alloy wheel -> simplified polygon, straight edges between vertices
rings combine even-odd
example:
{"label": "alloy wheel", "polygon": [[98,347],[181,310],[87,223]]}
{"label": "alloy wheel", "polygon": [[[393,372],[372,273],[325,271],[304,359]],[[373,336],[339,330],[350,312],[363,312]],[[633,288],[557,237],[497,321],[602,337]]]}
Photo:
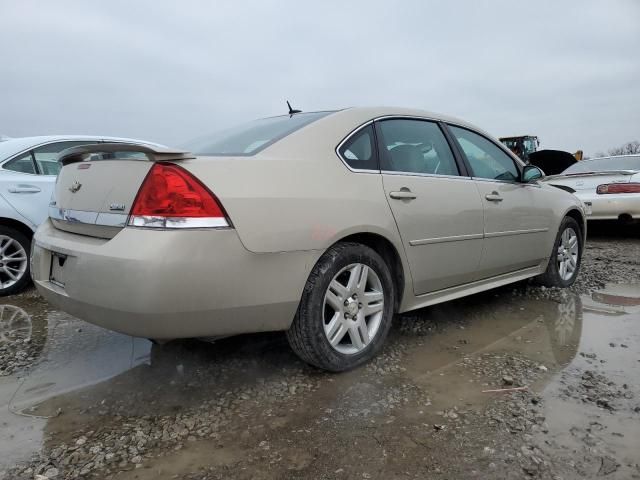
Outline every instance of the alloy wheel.
{"label": "alloy wheel", "polygon": [[573,228],[569,227],[563,231],[558,247],[557,258],[558,272],[561,278],[566,281],[570,280],[576,272],[578,264],[579,246],[578,236]]}
{"label": "alloy wheel", "polygon": [[27,253],[22,245],[18,241],[11,237],[4,235],[0,235],[0,288],[7,288],[12,286],[18,282],[26,273],[28,265],[28,258]]}
{"label": "alloy wheel", "polygon": [[375,337],[381,327],[384,307],[384,291],[379,277],[371,267],[360,263],[355,263],[347,266],[340,270],[333,278],[329,285],[325,294],[323,311],[324,317],[324,331],[327,339],[332,347],[337,351],[343,354],[356,354],[365,349]]}

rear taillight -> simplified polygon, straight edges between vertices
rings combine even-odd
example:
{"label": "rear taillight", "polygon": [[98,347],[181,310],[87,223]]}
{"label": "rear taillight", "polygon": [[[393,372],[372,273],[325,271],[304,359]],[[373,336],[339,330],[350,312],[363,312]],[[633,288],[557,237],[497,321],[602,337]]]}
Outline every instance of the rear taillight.
{"label": "rear taillight", "polygon": [[174,164],[166,163],[154,163],[142,184],[133,203],[130,214],[128,224],[137,227],[182,228],[228,227],[230,224],[222,207],[213,193],[196,178],[184,169]]}
{"label": "rear taillight", "polygon": [[615,183],[613,184],[603,184],[598,186],[596,190],[597,194],[609,194],[632,193],[640,193],[640,183]]}

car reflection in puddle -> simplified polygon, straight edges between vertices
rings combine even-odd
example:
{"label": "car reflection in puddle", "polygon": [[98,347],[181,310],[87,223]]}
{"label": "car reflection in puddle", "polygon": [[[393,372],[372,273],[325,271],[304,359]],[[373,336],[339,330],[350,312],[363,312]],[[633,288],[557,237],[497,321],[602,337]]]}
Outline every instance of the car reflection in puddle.
{"label": "car reflection in puddle", "polygon": [[601,476],[617,472],[615,478],[635,478],[637,474],[636,466],[640,449],[640,430],[638,426],[638,386],[640,382],[640,284],[625,285],[608,285],[602,290],[582,299],[582,331],[579,348],[580,355],[575,356],[560,375],[554,377],[541,392],[545,402],[545,414],[549,428],[548,434],[539,436],[535,440],[561,465],[573,464],[562,474],[583,476],[595,473]]}
{"label": "car reflection in puddle", "polygon": [[21,308],[13,305],[0,305],[0,344],[1,346],[18,342],[30,342],[32,335],[32,324],[30,315]]}
{"label": "car reflection in puddle", "polygon": [[12,440],[3,442],[0,448],[0,469],[28,456],[42,446],[42,434],[47,418],[56,413],[39,414],[37,405],[49,398],[96,383],[101,382],[148,360],[150,344],[147,340],[137,339],[107,331],[80,321],[63,313],[52,310],[43,299],[28,295],[14,296],[15,304],[0,304],[0,350],[2,357],[0,384],[0,424],[5,438]]}
{"label": "car reflection in puddle", "polygon": [[[282,333],[248,335],[221,340],[213,344],[195,341],[177,341],[161,346],[92,326],[56,311],[50,311],[44,301],[27,305],[4,306],[7,312],[22,310],[14,319],[17,328],[3,337],[34,335],[46,338],[36,365],[25,373],[0,378],[0,423],[12,441],[0,445],[0,467],[13,464],[41,448],[43,431],[72,432],[101,416],[119,415],[130,416],[161,415],[197,407],[204,401],[223,397],[236,386],[256,386],[270,380],[285,382],[291,374],[300,375],[301,364],[290,351]],[[610,286],[602,292],[582,297],[565,291],[559,301],[515,296],[507,289],[474,296],[425,309],[404,319],[403,326],[396,325],[390,340],[407,344],[402,359],[401,381],[421,386],[432,396],[434,409],[444,407],[460,399],[467,404],[484,401],[489,397],[481,393],[493,380],[485,378],[470,378],[469,366],[484,355],[506,352],[527,357],[550,370],[542,385],[533,385],[534,389],[553,392],[557,382],[552,374],[585,360],[576,353],[588,349],[602,349],[601,338],[638,336],[627,328],[617,331],[610,318],[637,318],[637,308],[628,299],[640,298],[635,287]],[[329,378],[309,401],[315,411],[323,411],[345,400],[341,393],[352,390],[355,382],[378,388],[375,366],[370,366],[335,377],[302,366],[304,375],[317,379]],[[412,324],[424,323],[426,317],[439,327],[432,331],[412,330]],[[62,410],[66,415],[63,423],[53,420]],[[286,402],[286,396],[268,400],[272,402]]]}

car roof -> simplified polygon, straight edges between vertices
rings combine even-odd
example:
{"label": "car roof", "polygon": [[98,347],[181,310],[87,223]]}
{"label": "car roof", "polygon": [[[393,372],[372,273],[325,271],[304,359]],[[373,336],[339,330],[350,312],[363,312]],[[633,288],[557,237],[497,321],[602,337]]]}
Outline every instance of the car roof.
{"label": "car roof", "polygon": [[19,153],[44,144],[61,141],[84,141],[82,140],[93,141],[130,142],[142,144],[159,146],[163,147],[165,146],[152,142],[120,137],[115,137],[95,135],[52,135],[48,136],[41,136],[21,137],[11,138],[0,142],[0,162]]}
{"label": "car roof", "polygon": [[[301,111],[295,114],[325,113],[329,114],[324,118],[334,122],[338,118],[358,122],[365,122],[375,118],[390,116],[396,116],[417,117],[445,122],[469,127],[481,131],[478,127],[470,123],[455,117],[420,109],[402,107],[386,106],[373,106],[369,107],[350,107],[334,110]],[[290,116],[290,114],[283,114],[265,118],[272,118]]]}
{"label": "car roof", "polygon": [[354,107],[338,110],[321,120],[325,120],[329,121],[338,117],[344,117],[356,123],[363,123],[372,119],[389,116],[397,116],[416,117],[440,121],[469,128],[493,137],[493,136],[476,126],[464,120],[451,116],[426,110],[410,108],[389,106],[376,106],[372,107]]}

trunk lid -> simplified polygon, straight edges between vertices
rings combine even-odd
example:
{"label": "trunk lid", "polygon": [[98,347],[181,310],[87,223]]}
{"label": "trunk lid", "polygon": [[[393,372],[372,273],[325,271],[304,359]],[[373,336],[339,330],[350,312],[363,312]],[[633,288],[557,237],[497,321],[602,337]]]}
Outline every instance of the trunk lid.
{"label": "trunk lid", "polygon": [[576,191],[587,190],[591,190],[595,191],[598,185],[614,183],[629,183],[632,176],[637,172],[622,170],[620,171],[614,171],[592,172],[563,175],[549,176],[545,178],[545,182],[555,185],[563,185],[571,188]]}
{"label": "trunk lid", "polygon": [[56,228],[74,233],[104,238],[113,238],[126,224],[130,210],[141,185],[154,162],[159,161],[178,161],[194,157],[186,152],[169,150],[153,146],[120,143],[90,145],[72,148],[64,151],[60,154],[59,159],[63,166],[57,179],[53,198],[49,207],[49,215]]}

